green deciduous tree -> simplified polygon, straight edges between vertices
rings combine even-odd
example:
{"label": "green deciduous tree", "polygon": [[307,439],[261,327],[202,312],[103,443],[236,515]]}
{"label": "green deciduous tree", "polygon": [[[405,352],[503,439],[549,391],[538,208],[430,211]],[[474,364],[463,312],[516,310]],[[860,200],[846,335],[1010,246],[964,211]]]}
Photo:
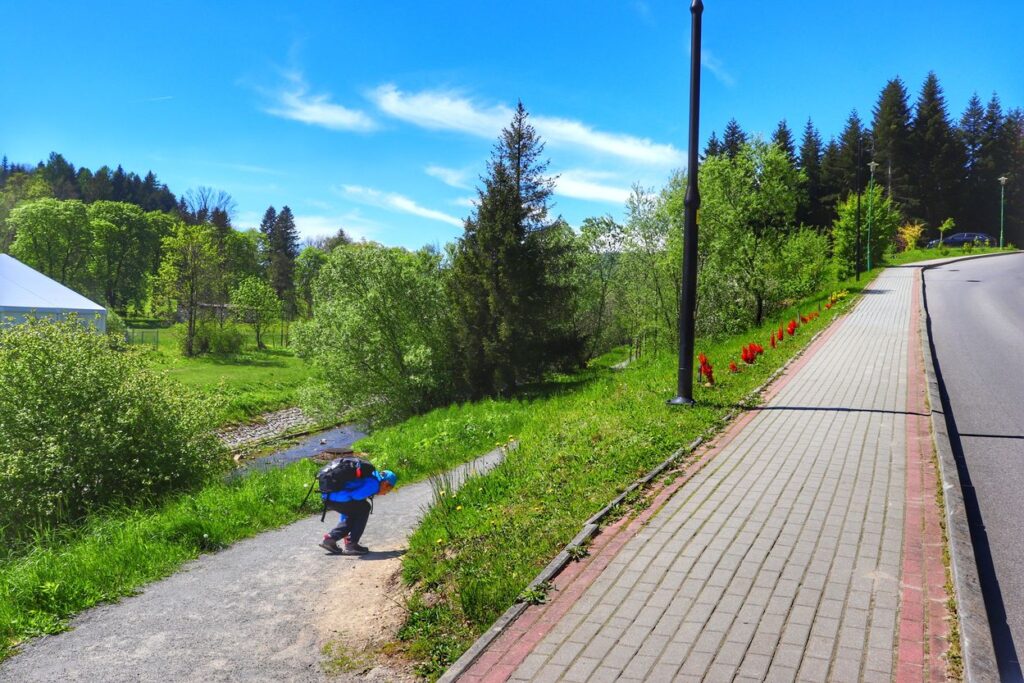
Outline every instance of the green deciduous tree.
{"label": "green deciduous tree", "polygon": [[281,317],[281,303],[272,287],[264,280],[257,277],[250,276],[241,280],[237,286],[231,291],[230,302],[233,315],[240,321],[250,325],[254,332],[258,350],[264,350],[263,334],[267,327]]}
{"label": "green deciduous tree", "polygon": [[[873,266],[882,263],[886,252],[893,244],[901,222],[900,213],[890,198],[884,195],[882,187],[876,184],[861,196],[861,208],[860,234],[863,247],[862,258],[866,264],[867,249],[871,249]],[[856,266],[857,242],[857,196],[851,193],[839,206],[838,215],[833,227],[833,256],[839,278],[844,279],[852,275]],[[870,222],[871,228],[871,238],[869,244],[867,227]]]}
{"label": "green deciduous tree", "polygon": [[90,263],[91,273],[108,306],[115,309],[123,308],[130,301],[140,302],[145,296],[146,277],[159,251],[161,235],[157,231],[158,227],[138,206],[121,202],[98,201],[88,206],[87,211],[94,242]]}
{"label": "green deciduous tree", "polygon": [[8,226],[17,234],[11,248],[11,254],[33,268],[79,292],[89,292],[88,264],[93,248],[93,238],[85,205],[79,200],[62,201],[48,198],[23,203],[13,210],[8,218]]}
{"label": "green deciduous tree", "polygon": [[414,252],[367,243],[337,246],[329,255],[313,285],[317,306],[313,320],[297,324],[294,339],[298,354],[309,361],[317,371],[318,381],[303,397],[304,406],[315,412],[333,417],[350,410],[353,416],[372,420],[393,421],[444,403],[451,398],[450,308],[446,296],[440,254],[426,249]]}
{"label": "green deciduous tree", "polygon": [[194,340],[196,333],[196,324],[201,304],[206,303],[215,295],[221,280],[222,263],[212,226],[207,225],[179,223],[171,234],[162,240],[162,258],[156,282],[156,292],[165,309],[174,314],[180,310],[184,314],[186,324],[183,351],[186,356],[195,356]]}
{"label": "green deciduous tree", "polygon": [[741,327],[749,323],[760,324],[777,304],[783,290],[777,269],[787,237],[794,230],[798,191],[801,183],[800,175],[780,148],[755,139],[743,147],[734,159],[722,157],[709,160],[701,167],[702,209],[702,239],[707,239],[710,249],[704,269],[706,299],[699,304],[702,308],[712,306],[718,309],[714,313],[726,316]]}
{"label": "green deciduous tree", "polygon": [[294,286],[298,303],[304,317],[309,318],[313,316],[314,308],[314,282],[327,258],[327,254],[322,250],[314,246],[308,246],[300,252],[295,261],[295,281]]}

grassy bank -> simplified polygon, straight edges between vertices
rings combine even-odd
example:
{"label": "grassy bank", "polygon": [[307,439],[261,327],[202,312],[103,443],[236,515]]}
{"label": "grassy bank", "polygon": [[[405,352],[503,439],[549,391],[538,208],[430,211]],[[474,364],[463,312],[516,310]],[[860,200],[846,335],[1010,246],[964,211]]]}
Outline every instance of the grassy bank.
{"label": "grassy bank", "polygon": [[[432,678],[444,670],[513,602],[529,582],[580,529],[584,520],[667,456],[710,428],[718,427],[726,413],[796,353],[840,311],[849,306],[850,296],[826,310],[826,293],[758,328],[731,338],[699,342],[697,350],[706,354],[714,368],[716,385],[695,388],[696,408],[670,409],[664,402],[674,394],[677,358],[671,352],[638,360],[624,372],[603,375],[571,392],[554,396],[528,413],[518,431],[519,449],[494,471],[467,484],[456,495],[444,494],[412,537],[403,565],[404,577],[416,587],[411,614],[400,635],[410,656],[419,662],[419,672]],[[767,338],[781,323],[820,308],[821,314],[772,349]],[[766,351],[752,367],[742,364],[739,349],[751,341],[763,345]],[[838,286],[854,295],[871,280],[867,276]],[[728,372],[730,359],[742,368],[738,374]]]}
{"label": "grassy bank", "polygon": [[900,265],[922,261],[992,253],[1017,251],[1013,248],[1008,248],[1001,250],[997,247],[970,247],[966,248],[944,247],[940,248],[919,248],[898,253],[888,255],[887,262],[892,265]]}
{"label": "grassy bank", "polygon": [[266,334],[268,349],[256,350],[254,333],[247,327],[239,327],[246,341],[241,353],[225,356],[206,355],[192,358],[182,356],[179,349],[180,326],[157,330],[146,330],[144,338],[151,342],[158,339],[158,343],[136,344],[138,348],[145,349],[152,368],[164,371],[175,380],[219,399],[224,407],[218,421],[224,424],[244,422],[264,413],[297,404],[296,391],[304,384],[312,370],[288,348],[274,345],[279,339],[279,330],[275,327]]}
{"label": "grassy bank", "polygon": [[[131,594],[148,583],[173,573],[185,562],[257,533],[286,524],[319,510],[319,501],[310,501],[304,510],[295,510],[317,466],[305,460],[277,471],[257,472],[231,482],[217,482],[193,494],[181,496],[158,507],[136,510],[111,510],[92,516],[84,525],[38,536],[29,551],[0,553],[0,661],[11,655],[19,642],[34,636],[60,632],[73,615],[92,606]],[[445,408],[385,430],[360,443],[360,447],[371,451],[378,464],[398,469],[405,485],[475,457],[519,431],[532,407],[549,397],[566,393],[605,374],[609,365],[625,357],[621,352],[604,356],[578,375],[555,378],[547,385],[529,388],[524,398],[506,401],[488,401]]]}

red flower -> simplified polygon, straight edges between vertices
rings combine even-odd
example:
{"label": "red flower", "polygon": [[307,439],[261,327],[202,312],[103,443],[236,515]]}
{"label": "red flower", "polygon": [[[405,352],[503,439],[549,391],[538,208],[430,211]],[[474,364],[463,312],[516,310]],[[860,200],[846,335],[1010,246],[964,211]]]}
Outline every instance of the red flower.
{"label": "red flower", "polygon": [[783,328],[782,324],[781,323],[778,329],[778,341],[782,341],[784,337]]}
{"label": "red flower", "polygon": [[810,321],[808,317],[803,315],[804,314],[800,314],[800,319],[802,324],[806,324]]}
{"label": "red flower", "polygon": [[699,363],[702,367],[708,364],[708,360],[705,354],[701,353],[698,356],[698,359]]}
{"label": "red flower", "polygon": [[772,333],[769,338],[770,340],[770,344],[773,349],[777,347],[777,342],[776,337],[774,333]]}
{"label": "red flower", "polygon": [[831,301],[827,303],[826,303],[825,307],[827,308],[825,309],[831,309],[833,305]]}
{"label": "red flower", "polygon": [[730,361],[729,365],[729,369],[731,373],[735,373],[739,372],[739,369],[735,361]]}
{"label": "red flower", "polygon": [[787,327],[787,331],[790,336],[794,336],[797,325],[795,318],[789,322]]}

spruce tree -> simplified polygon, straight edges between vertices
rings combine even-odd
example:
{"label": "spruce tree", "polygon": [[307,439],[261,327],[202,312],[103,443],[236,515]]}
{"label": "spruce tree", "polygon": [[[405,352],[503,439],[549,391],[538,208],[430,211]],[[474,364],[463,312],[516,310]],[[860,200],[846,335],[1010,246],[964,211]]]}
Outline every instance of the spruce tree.
{"label": "spruce tree", "polygon": [[746,133],[742,129],[734,117],[727,124],[723,134],[722,147],[725,154],[730,158],[735,158],[742,147],[747,141]]}
{"label": "spruce tree", "polygon": [[557,252],[559,241],[547,234],[558,224],[548,221],[548,203],[555,181],[546,175],[547,162],[540,159],[545,147],[527,120],[527,112],[520,101],[509,127],[503,130],[492,152],[475,210],[465,221],[464,234],[453,250],[450,285],[458,332],[459,373],[464,392],[473,397],[507,393],[521,382],[539,378],[546,369],[557,365],[583,346],[567,329],[570,293],[554,273],[561,256]]}
{"label": "spruce tree", "polygon": [[778,124],[772,136],[772,142],[778,146],[786,155],[792,165],[798,168],[799,164],[796,154],[792,133],[788,127],[786,119],[782,119]]}
{"label": "spruce tree", "polygon": [[719,141],[714,130],[709,138],[703,153],[703,158],[715,156],[722,153],[723,149],[721,142]]}
{"label": "spruce tree", "polygon": [[839,152],[837,160],[836,174],[839,190],[842,196],[851,193],[863,192],[867,188],[869,175],[867,164],[872,160],[871,140],[869,134],[864,127],[855,108],[849,115],[839,142]]}
{"label": "spruce tree", "polygon": [[975,92],[969,100],[956,131],[964,154],[964,172],[961,178],[963,194],[963,201],[959,204],[956,219],[957,225],[967,230],[981,230],[984,223],[986,175],[983,170],[982,153],[985,129],[985,110],[979,97]]}
{"label": "spruce tree", "polygon": [[964,154],[948,117],[946,104],[942,89],[934,72],[930,72],[926,78],[916,105],[911,138],[916,162],[916,197],[919,203],[916,215],[934,229],[946,219],[955,215],[960,198],[961,180],[964,163]]}
{"label": "spruce tree", "polygon": [[874,159],[879,165],[875,178],[885,186],[887,195],[911,214],[916,208],[916,202],[911,194],[912,154],[910,138],[911,118],[908,93],[902,80],[897,77],[886,84],[873,111],[872,131]]}
{"label": "spruce tree", "polygon": [[[267,245],[269,253],[269,279],[278,297],[284,302],[286,313],[290,316],[294,311],[293,285],[294,281],[294,263],[299,250],[298,234],[291,209],[286,204],[273,220],[273,224],[268,235]],[[264,222],[270,217],[274,207],[270,207],[264,215]],[[261,223],[261,230],[265,227]]]}
{"label": "spruce tree", "polygon": [[845,183],[840,157],[840,147],[836,140],[832,137],[824,148],[821,159],[821,178],[820,185],[821,209],[824,220],[822,224],[829,228],[837,215],[837,205],[845,195],[849,193],[850,189]]}
{"label": "spruce tree", "polygon": [[798,204],[797,219],[799,223],[817,226],[823,228],[829,225],[830,220],[822,204],[823,195],[821,163],[822,159],[822,141],[818,132],[809,118],[805,127],[800,148],[799,168],[803,171],[806,179],[806,197]]}

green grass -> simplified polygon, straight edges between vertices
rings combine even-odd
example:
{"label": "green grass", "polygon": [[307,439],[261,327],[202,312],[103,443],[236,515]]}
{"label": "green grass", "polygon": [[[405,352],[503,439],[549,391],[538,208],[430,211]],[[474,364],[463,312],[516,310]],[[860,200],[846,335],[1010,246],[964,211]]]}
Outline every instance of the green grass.
{"label": "green grass", "polygon": [[887,263],[891,265],[900,265],[922,261],[963,256],[1015,251],[1015,248],[1008,248],[1001,250],[997,247],[979,247],[973,248],[944,247],[940,248],[918,248],[895,254],[888,254]]}
{"label": "green grass", "polygon": [[[850,305],[847,297],[830,311],[823,308],[830,292],[823,292],[757,329],[730,338],[698,342],[696,351],[706,353],[715,370],[716,387],[695,386],[696,407],[681,409],[669,407],[664,402],[675,393],[676,355],[668,352],[639,359],[623,373],[597,373],[571,391],[536,400],[523,416],[516,433],[520,446],[495,471],[467,482],[456,494],[442,495],[410,540],[410,549],[403,561],[404,578],[416,587],[410,617],[400,634],[408,654],[419,663],[420,674],[435,678],[474,641],[505,609],[522,596],[525,587],[580,529],[583,522],[656,464],[709,429],[720,428],[723,417],[792,356],[839,311]],[[820,308],[821,317],[799,328],[795,337],[788,337],[773,351],[768,343],[769,332],[801,310],[806,313]],[[767,350],[754,366],[744,366],[739,356],[741,346],[754,340]],[[868,284],[871,275],[838,286],[854,295]],[[460,423],[457,408],[444,416],[448,432]],[[744,368],[737,374],[728,373],[730,359]],[[520,415],[518,406],[510,404],[510,413]],[[422,424],[422,433],[430,434],[429,426]],[[490,410],[501,410],[499,401]]]}
{"label": "green grass", "polygon": [[[138,344],[138,348],[148,349],[147,353],[151,366],[184,384],[219,399],[224,407],[218,421],[224,424],[245,422],[266,412],[296,405],[298,388],[311,376],[312,369],[288,348],[271,346],[263,351],[256,350],[254,337],[249,327],[240,327],[247,341],[242,353],[223,357],[208,355],[191,358],[184,358],[179,351],[180,326],[159,330],[159,346]],[[268,332],[268,343],[279,340],[277,327]]]}

